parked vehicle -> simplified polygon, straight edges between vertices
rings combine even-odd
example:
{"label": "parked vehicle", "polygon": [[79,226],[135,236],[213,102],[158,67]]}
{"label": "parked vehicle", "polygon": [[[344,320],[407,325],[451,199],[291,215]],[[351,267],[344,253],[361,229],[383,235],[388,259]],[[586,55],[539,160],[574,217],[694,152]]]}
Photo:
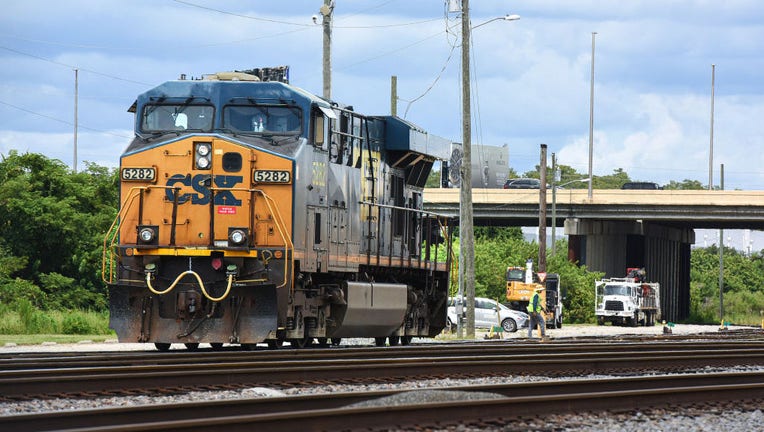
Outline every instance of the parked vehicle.
{"label": "parked vehicle", "polygon": [[[539,179],[531,178],[517,178],[515,179],[508,179],[505,183],[503,189],[540,189],[541,183]],[[548,184],[546,188],[551,188]]]}
{"label": "parked vehicle", "polygon": [[507,304],[511,309],[519,311],[526,311],[530,300],[538,287],[544,288],[541,294],[541,301],[547,311],[544,315],[547,328],[561,328],[563,319],[563,307],[558,274],[542,274],[534,273],[532,267],[532,261],[526,261],[526,267],[517,267],[511,266],[507,268],[506,277],[507,284],[506,291]]}
{"label": "parked vehicle", "polygon": [[621,189],[626,190],[660,190],[664,188],[655,183],[651,182],[628,182],[622,185]]}
{"label": "parked vehicle", "polygon": [[646,275],[643,269],[628,269],[627,278],[613,278],[603,279],[595,282],[596,293],[595,310],[598,325],[604,325],[606,321],[614,324],[636,326],[640,324],[644,326],[653,326],[656,320],[660,320],[660,291],[659,284],[646,282]]}
{"label": "parked vehicle", "polygon": [[[528,327],[529,317],[527,313],[513,310],[502,304],[494,300],[487,298],[477,297],[475,300],[475,328],[491,328],[499,325],[507,332],[514,332],[521,328]],[[466,309],[463,307],[465,302],[457,297],[449,297],[448,301],[447,316],[447,325],[452,332],[456,330],[458,314],[457,309],[461,309],[462,317],[466,317]]]}

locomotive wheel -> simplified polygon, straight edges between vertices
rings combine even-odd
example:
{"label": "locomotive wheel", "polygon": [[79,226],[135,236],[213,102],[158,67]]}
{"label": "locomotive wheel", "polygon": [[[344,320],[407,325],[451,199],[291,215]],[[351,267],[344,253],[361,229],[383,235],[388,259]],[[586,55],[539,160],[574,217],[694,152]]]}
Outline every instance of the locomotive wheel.
{"label": "locomotive wheel", "polygon": [[381,347],[385,346],[385,342],[386,338],[384,337],[375,337],[375,344],[377,347]]}
{"label": "locomotive wheel", "polygon": [[405,346],[409,345],[411,342],[413,338],[413,336],[401,336],[401,344]]}
{"label": "locomotive wheel", "polygon": [[221,350],[223,346],[223,343],[210,343],[211,346],[213,350]]}
{"label": "locomotive wheel", "polygon": [[165,352],[169,350],[171,345],[170,343],[156,343],[154,344],[157,350]]}
{"label": "locomotive wheel", "polygon": [[340,338],[331,338],[331,345],[334,346],[339,346],[341,342],[342,339]]}
{"label": "locomotive wheel", "polygon": [[328,338],[322,337],[321,338],[317,338],[318,345],[321,347],[326,347],[329,345],[328,340]]}
{"label": "locomotive wheel", "polygon": [[313,342],[313,338],[311,337],[305,337],[301,339],[290,339],[290,343],[294,348],[301,349],[312,346]]}
{"label": "locomotive wheel", "polygon": [[392,336],[392,335],[388,337],[389,342],[389,346],[395,346],[399,345],[400,341],[400,336]]}
{"label": "locomotive wheel", "polygon": [[186,343],[184,344],[188,351],[194,351],[198,350],[199,344],[200,343]]}
{"label": "locomotive wheel", "polygon": [[278,349],[282,347],[284,340],[282,339],[270,339],[266,341],[269,348],[270,349]]}

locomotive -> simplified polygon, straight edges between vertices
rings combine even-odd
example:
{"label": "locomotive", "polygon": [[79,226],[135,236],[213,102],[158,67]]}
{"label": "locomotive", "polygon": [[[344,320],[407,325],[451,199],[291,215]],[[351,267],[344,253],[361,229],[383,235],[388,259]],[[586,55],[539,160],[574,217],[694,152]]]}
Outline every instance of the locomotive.
{"label": "locomotive", "polygon": [[169,81],[139,95],[129,111],[135,114],[135,137],[120,157],[119,178],[120,204],[116,219],[105,238],[102,273],[109,290],[110,324],[121,342],[153,342],[158,350],[168,350],[174,342],[195,350],[203,342],[218,348],[227,343],[249,348],[262,342],[275,349],[286,341],[296,347],[337,344],[345,337],[373,338],[377,346],[409,344],[413,337],[434,337],[445,327],[452,257],[448,219],[423,211],[423,187],[435,161],[448,158],[451,143],[395,116],[367,116],[289,84],[287,79],[273,80],[273,70],[266,68]]}

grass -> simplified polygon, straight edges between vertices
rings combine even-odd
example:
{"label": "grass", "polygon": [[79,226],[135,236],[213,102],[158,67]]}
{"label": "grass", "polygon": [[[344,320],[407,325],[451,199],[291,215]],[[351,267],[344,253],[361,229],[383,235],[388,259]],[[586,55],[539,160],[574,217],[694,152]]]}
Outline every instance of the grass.
{"label": "grass", "polygon": [[18,345],[38,345],[44,342],[54,342],[64,344],[77,343],[81,341],[103,342],[109,340],[116,340],[116,334],[105,335],[101,334],[97,335],[75,335],[53,334],[18,334],[12,335],[0,334],[0,346],[10,343],[14,343]]}

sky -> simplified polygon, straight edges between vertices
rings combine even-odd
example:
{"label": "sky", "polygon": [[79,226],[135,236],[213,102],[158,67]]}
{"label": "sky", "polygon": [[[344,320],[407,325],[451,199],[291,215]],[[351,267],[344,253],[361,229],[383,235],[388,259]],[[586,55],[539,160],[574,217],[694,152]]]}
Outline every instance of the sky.
{"label": "sky", "polygon": [[[509,147],[509,165],[520,174],[537,166],[541,142],[563,164],[588,174],[592,42],[594,38],[593,174],[608,175],[620,167],[634,180],[658,182],[694,180],[708,186],[711,161],[714,186],[720,185],[720,164],[724,165],[724,189],[764,190],[764,40],[764,2],[757,0],[471,0],[472,158],[480,157],[480,145]],[[29,0],[4,3],[0,26],[0,156],[12,151],[41,153],[72,166],[74,158],[74,101],[77,94],[77,169],[89,162],[114,168],[133,134],[133,115],[127,112],[137,95],[165,81],[228,70],[289,65],[291,84],[322,95],[322,26],[312,23],[324,1],[160,0]],[[391,76],[397,76],[398,114],[433,134],[461,142],[461,20],[445,0],[335,0],[332,40],[332,98],[366,114],[390,114]],[[520,21],[492,20],[509,14],[521,15]]]}

